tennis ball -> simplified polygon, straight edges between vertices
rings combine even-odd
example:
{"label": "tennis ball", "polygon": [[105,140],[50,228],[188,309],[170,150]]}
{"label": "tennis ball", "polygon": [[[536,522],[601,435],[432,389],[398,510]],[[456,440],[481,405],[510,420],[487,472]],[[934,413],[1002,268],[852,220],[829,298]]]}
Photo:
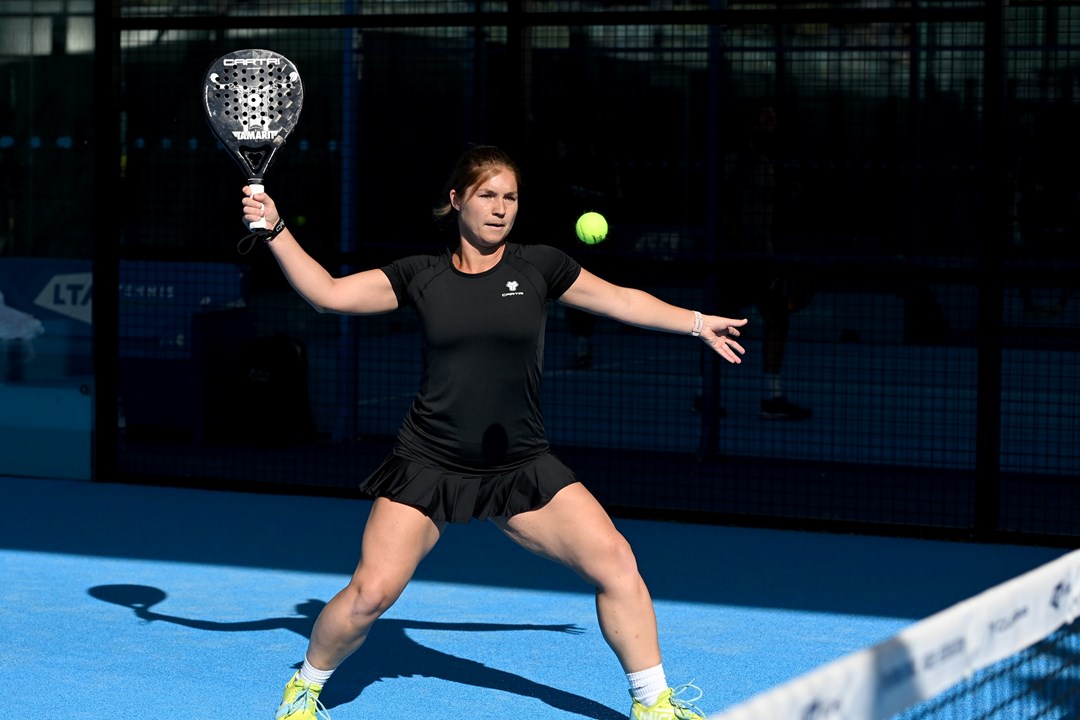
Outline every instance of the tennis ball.
{"label": "tennis ball", "polygon": [[605,240],[608,232],[608,224],[604,216],[599,213],[590,211],[580,216],[576,223],[575,230],[580,241],[586,244],[591,245],[597,244]]}

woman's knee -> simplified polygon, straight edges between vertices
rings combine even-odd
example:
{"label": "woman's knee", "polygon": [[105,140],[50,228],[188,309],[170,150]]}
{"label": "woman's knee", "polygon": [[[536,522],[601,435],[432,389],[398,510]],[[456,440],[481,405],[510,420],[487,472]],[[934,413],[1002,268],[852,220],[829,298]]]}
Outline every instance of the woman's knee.
{"label": "woman's knee", "polygon": [[348,599],[351,615],[374,619],[380,616],[393,605],[404,589],[403,585],[378,576],[357,575],[350,583],[344,592]]}
{"label": "woman's knee", "polygon": [[601,589],[617,587],[621,585],[637,585],[641,580],[635,555],[629,543],[619,534],[605,540],[601,547],[590,556],[585,574]]}

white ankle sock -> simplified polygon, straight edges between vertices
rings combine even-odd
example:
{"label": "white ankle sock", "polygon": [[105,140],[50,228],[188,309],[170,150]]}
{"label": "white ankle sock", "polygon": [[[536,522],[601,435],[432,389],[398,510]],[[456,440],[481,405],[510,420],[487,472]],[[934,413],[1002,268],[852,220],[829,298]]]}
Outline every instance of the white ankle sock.
{"label": "white ankle sock", "polygon": [[668,688],[665,674],[662,663],[654,667],[644,670],[627,674],[631,693],[635,700],[647,707],[652,706],[662,692]]}
{"label": "white ankle sock", "polygon": [[300,671],[300,678],[308,682],[323,686],[330,677],[334,671],[332,670],[320,670],[311,665],[306,656]]}

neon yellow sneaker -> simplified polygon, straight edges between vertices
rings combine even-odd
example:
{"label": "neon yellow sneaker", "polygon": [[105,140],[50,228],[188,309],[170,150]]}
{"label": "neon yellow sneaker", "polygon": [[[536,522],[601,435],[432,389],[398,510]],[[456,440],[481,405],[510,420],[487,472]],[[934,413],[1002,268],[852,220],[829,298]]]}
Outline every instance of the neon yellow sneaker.
{"label": "neon yellow sneaker", "polygon": [[[701,690],[691,683],[687,683],[676,688],[669,688],[660,694],[656,702],[651,706],[646,706],[634,699],[630,716],[630,720],[705,720],[705,714],[692,703],[700,699],[703,694]],[[688,692],[697,693],[693,697],[685,698],[679,697]]]}
{"label": "neon yellow sneaker", "polygon": [[276,720],[331,720],[325,707],[318,698],[323,686],[301,680],[298,670],[286,685],[282,703],[276,712]]}

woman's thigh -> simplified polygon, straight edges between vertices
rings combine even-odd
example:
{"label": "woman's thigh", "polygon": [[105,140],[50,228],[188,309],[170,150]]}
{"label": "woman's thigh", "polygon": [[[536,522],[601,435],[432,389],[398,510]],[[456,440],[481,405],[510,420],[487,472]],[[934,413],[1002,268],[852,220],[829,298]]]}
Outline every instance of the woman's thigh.
{"label": "woman's thigh", "polygon": [[363,534],[360,559],[352,580],[361,584],[378,584],[386,592],[396,597],[410,580],[417,567],[439,540],[446,523],[434,521],[414,507],[378,497],[373,504]]}
{"label": "woman's thigh", "polygon": [[607,513],[590,492],[579,482],[563,488],[549,503],[540,508],[508,517],[493,518],[494,523],[509,537],[523,547],[538,555],[558,562],[572,569],[589,582],[599,586],[630,573],[636,575],[637,567],[630,546],[614,525]]}

